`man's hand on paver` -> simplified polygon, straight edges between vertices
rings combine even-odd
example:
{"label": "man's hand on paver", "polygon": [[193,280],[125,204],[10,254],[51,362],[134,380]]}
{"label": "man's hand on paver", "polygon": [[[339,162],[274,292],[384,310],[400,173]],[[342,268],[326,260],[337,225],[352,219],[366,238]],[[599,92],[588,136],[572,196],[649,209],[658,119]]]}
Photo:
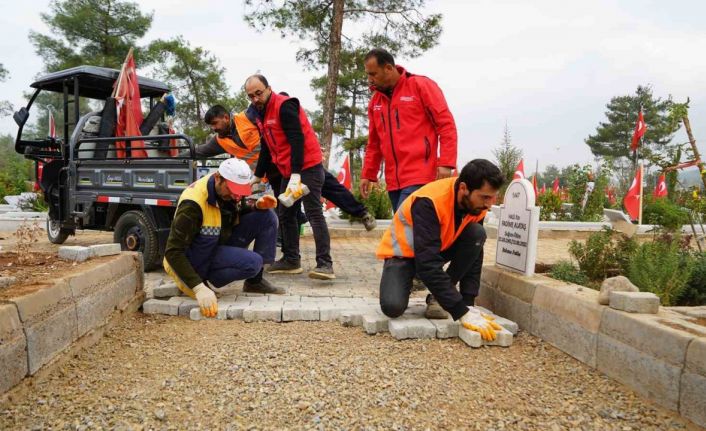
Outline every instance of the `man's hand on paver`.
{"label": "man's hand on paver", "polygon": [[256,201],[256,208],[261,210],[272,209],[277,207],[277,200],[274,196],[270,195],[265,195],[261,197]]}
{"label": "man's hand on paver", "polygon": [[501,326],[496,323],[492,317],[482,313],[473,307],[470,307],[469,311],[461,317],[460,322],[466,329],[480,333],[482,339],[486,341],[492,341],[496,339],[496,331],[501,330]]}
{"label": "man's hand on paver", "polygon": [[194,293],[198,302],[202,315],[206,317],[216,317],[218,312],[218,308],[217,299],[215,293],[204,283],[202,283],[193,288]]}

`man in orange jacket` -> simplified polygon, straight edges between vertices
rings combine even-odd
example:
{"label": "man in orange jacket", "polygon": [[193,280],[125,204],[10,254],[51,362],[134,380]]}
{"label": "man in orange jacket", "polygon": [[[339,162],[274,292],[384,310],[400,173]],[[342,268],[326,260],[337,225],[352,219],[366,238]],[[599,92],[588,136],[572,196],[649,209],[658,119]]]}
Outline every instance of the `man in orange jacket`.
{"label": "man in orange jacket", "polygon": [[[467,328],[481,333],[485,340],[495,339],[495,330],[498,326],[474,307],[474,302],[479,290],[483,256],[483,248],[486,236],[482,223],[488,209],[495,203],[498,191],[504,182],[501,172],[495,165],[485,159],[475,159],[464,166],[459,176],[442,179],[430,183],[411,194],[398,209],[376,252],[377,257],[385,260],[380,285],[380,305],[383,313],[390,317],[397,317],[403,314],[407,307],[415,273],[420,277],[431,293],[427,298],[427,311],[425,315],[429,318],[445,318],[447,312]],[[447,262],[451,262],[447,269],[442,269]]]}
{"label": "man in orange jacket", "polygon": [[361,176],[360,188],[362,197],[367,198],[372,182],[376,182],[381,163],[385,161],[385,181],[394,212],[414,190],[434,180],[450,177],[456,166],[457,150],[457,131],[454,119],[439,86],[427,77],[410,73],[395,63],[391,53],[377,47],[366,54],[364,66],[373,94],[368,106],[369,132]]}

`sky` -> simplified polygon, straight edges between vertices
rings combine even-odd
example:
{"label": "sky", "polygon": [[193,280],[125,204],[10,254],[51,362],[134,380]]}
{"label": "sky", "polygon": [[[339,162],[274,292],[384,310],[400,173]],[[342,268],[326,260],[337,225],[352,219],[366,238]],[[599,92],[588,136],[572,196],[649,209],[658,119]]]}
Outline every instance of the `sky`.
{"label": "sky", "polygon": [[[615,96],[633,94],[638,85],[651,85],[655,96],[681,102],[691,98],[690,120],[702,153],[706,152],[706,109],[706,32],[703,19],[706,15],[706,3],[695,0],[653,1],[610,1],[572,2],[548,0],[444,0],[427,2],[427,11],[443,14],[443,33],[437,46],[416,59],[395,59],[409,71],[433,78],[443,90],[458,127],[458,165],[479,157],[493,160],[492,150],[499,146],[507,123],[513,144],[524,151],[526,173],[531,173],[538,161],[540,171],[550,164],[562,166],[595,161],[584,141],[605,118],[606,104]],[[294,59],[300,42],[281,38],[274,32],[258,33],[243,22],[244,6],[236,0],[141,0],[141,10],[155,12],[152,27],[140,43],[181,35],[194,46],[201,46],[215,54],[227,71],[224,78],[232,88],[239,88],[247,76],[260,70],[275,90],[297,96],[307,110],[317,108],[308,81],[318,73],[307,71]],[[0,85],[0,100],[10,100],[17,107],[26,103],[21,96],[44,66],[28,39],[29,29],[49,33],[38,14],[48,9],[49,1],[13,2],[1,0],[5,4],[0,19],[0,62],[9,70],[10,78]],[[0,119],[0,133],[17,133],[10,117]],[[675,134],[675,143],[688,141],[683,129]],[[344,31],[356,31],[355,24],[345,24]]]}

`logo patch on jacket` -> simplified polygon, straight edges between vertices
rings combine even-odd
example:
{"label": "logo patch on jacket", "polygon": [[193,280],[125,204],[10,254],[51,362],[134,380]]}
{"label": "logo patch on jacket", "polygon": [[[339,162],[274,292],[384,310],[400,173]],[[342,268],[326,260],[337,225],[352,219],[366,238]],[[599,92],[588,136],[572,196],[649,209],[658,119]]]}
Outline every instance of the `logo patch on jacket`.
{"label": "logo patch on jacket", "polygon": [[414,96],[400,96],[399,100],[402,102],[412,102],[415,100]]}
{"label": "logo patch on jacket", "polygon": [[378,111],[382,110],[382,105],[380,104],[375,104],[377,105],[373,105],[373,111]]}

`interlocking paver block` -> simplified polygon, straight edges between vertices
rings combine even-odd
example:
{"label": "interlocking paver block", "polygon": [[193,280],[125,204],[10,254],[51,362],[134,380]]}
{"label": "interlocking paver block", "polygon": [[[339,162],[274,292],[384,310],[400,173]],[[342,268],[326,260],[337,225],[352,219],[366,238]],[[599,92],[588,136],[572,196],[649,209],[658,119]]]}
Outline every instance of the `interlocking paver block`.
{"label": "interlocking paver block", "polygon": [[391,319],[388,325],[390,333],[393,337],[399,340],[406,339],[436,338],[436,327],[428,319],[418,318],[398,318],[396,319]]}
{"label": "interlocking paver block", "polygon": [[459,337],[459,322],[452,319],[429,319],[432,324],[437,328],[436,337],[441,339]]}
{"label": "interlocking paver block", "polygon": [[496,331],[496,339],[492,341],[483,341],[483,345],[488,346],[493,346],[510,347],[513,342],[513,334],[503,327],[500,331]]}
{"label": "interlocking paver block", "polygon": [[459,327],[459,338],[465,343],[469,346],[474,348],[478,348],[482,346],[482,338],[478,332],[469,330],[463,327]]}
{"label": "interlocking paver block", "polygon": [[333,302],[331,297],[325,297],[305,296],[301,296],[301,302],[304,303],[308,302],[315,303],[331,303]]}
{"label": "interlocking paver block", "polygon": [[320,313],[319,321],[329,321],[340,320],[341,313],[345,311],[350,311],[354,307],[350,305],[346,304],[339,304],[336,303],[332,304],[319,304],[319,315]]}
{"label": "interlocking paver block", "polygon": [[228,307],[227,316],[229,320],[239,319],[243,319],[243,311],[249,307],[249,303],[239,302],[237,301]]}
{"label": "interlocking paver block", "polygon": [[357,327],[362,326],[363,322],[363,316],[365,312],[361,310],[345,310],[340,313],[339,320],[343,326],[348,327]]}
{"label": "interlocking paver block", "polygon": [[367,334],[373,335],[382,332],[388,332],[388,325],[390,318],[386,316],[377,314],[371,315],[372,314],[367,314],[362,317],[362,325]]}
{"label": "interlocking paver block", "polygon": [[179,307],[182,301],[177,302],[168,300],[156,299],[149,299],[143,303],[143,314],[157,314],[172,315],[174,316],[179,315]]}
{"label": "interlocking paver block", "polygon": [[282,307],[282,321],[312,321],[319,320],[319,306],[317,303],[309,302],[303,303],[285,303]]}
{"label": "interlocking paver block", "polygon": [[92,257],[99,257],[112,255],[116,255],[121,253],[121,245],[118,243],[109,243],[107,244],[98,244],[89,246],[90,251]]}
{"label": "interlocking paver block", "polygon": [[514,335],[516,335],[519,329],[519,327],[516,322],[497,315],[484,307],[476,306],[476,308],[489,315],[495,318],[495,322],[501,326],[506,329]]}
{"label": "interlocking paver block", "polygon": [[245,322],[266,321],[282,322],[282,305],[276,304],[256,303],[243,310],[243,319]]}
{"label": "interlocking paver block", "polygon": [[610,307],[614,309],[620,310],[632,313],[656,314],[659,309],[660,300],[656,295],[650,292],[624,292],[614,291],[610,293]]}
{"label": "interlocking paver block", "polygon": [[199,309],[198,303],[195,299],[189,298],[185,298],[181,304],[179,306],[178,316],[190,316],[190,314],[191,310],[195,308]]}
{"label": "interlocking paver block", "polygon": [[181,293],[174,282],[170,282],[161,285],[153,289],[153,296],[156,298],[167,298],[171,297],[180,296]]}
{"label": "interlocking paver block", "polygon": [[60,246],[58,252],[58,256],[60,259],[78,262],[82,262],[90,258],[92,254],[90,248],[81,246]]}

